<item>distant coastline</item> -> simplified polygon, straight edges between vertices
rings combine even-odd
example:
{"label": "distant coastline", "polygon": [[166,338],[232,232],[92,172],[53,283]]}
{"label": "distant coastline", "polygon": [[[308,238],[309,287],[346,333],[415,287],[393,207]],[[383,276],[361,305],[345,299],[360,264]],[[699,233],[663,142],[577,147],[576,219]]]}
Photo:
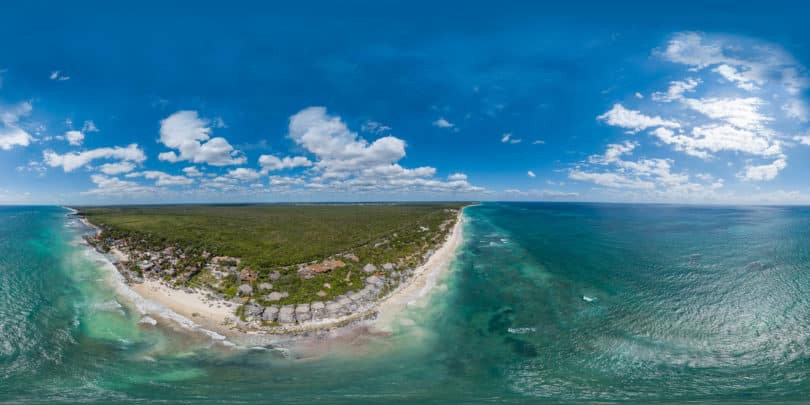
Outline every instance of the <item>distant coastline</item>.
{"label": "distant coastline", "polygon": [[[463,239],[464,206],[459,210],[452,227],[439,247],[429,255],[423,263],[413,270],[412,276],[387,293],[345,315],[324,318],[293,324],[264,327],[240,320],[235,313],[239,305],[229,301],[216,298],[207,291],[185,287],[181,288],[174,287],[163,281],[146,279],[135,282],[125,276],[128,288],[142,299],[158,304],[185,319],[182,324],[193,324],[229,338],[264,335],[282,338],[349,328],[360,325],[373,331],[386,333],[389,323],[396,319],[398,313],[429,294],[437,278],[449,267]],[[122,264],[130,259],[122,252],[114,248],[106,253],[88,241],[88,247],[99,252],[123,275],[128,273]],[[99,234],[103,231],[84,217],[77,215],[78,211],[70,207],[62,207],[68,210],[84,224]],[[161,317],[161,313],[143,314],[146,323],[154,323],[153,317]],[[375,277],[369,277],[370,281],[374,282]],[[171,316],[172,321],[178,320]]]}

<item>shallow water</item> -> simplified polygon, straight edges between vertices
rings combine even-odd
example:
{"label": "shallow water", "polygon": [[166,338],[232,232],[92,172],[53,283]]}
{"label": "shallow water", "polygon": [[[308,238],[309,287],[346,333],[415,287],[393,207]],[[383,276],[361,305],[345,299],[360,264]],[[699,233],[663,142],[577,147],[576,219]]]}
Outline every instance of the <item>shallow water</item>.
{"label": "shallow water", "polygon": [[403,313],[391,336],[363,337],[330,345],[323,357],[307,357],[296,351],[230,348],[202,334],[189,332],[157,316],[158,326],[139,324],[140,311],[113,288],[115,275],[104,262],[78,243],[85,229],[61,208],[0,207],[0,401],[147,401],[157,399],[209,402],[377,402],[388,400],[417,403],[454,401],[481,402],[691,400],[700,401],[803,400],[810,391],[810,208],[746,208],[592,204],[488,204],[467,208],[463,244],[445,280],[436,290],[427,309],[417,308]]}

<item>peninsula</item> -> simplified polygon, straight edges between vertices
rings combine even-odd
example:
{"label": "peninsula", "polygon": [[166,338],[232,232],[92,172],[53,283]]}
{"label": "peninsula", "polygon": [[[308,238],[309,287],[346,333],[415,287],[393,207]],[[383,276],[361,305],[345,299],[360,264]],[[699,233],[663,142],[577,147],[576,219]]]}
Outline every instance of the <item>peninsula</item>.
{"label": "peninsula", "polygon": [[410,204],[214,205],[75,207],[76,215],[97,231],[84,239],[92,246],[110,257],[131,288],[144,298],[157,302],[194,321],[221,332],[292,334],[333,328],[375,316],[380,303],[400,290],[407,289],[424,269],[433,255],[458,235],[462,203],[419,203]]}

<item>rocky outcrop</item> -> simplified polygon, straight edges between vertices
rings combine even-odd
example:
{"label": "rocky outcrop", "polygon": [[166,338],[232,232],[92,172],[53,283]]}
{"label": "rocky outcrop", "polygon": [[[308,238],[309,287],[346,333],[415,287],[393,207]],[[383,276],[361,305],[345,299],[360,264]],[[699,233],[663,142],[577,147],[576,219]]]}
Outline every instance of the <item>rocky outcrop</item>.
{"label": "rocky outcrop", "polygon": [[238,295],[243,296],[251,295],[253,292],[253,288],[248,284],[243,284],[238,287],[237,292]]}
{"label": "rocky outcrop", "polygon": [[284,324],[290,324],[295,323],[296,319],[295,318],[295,307],[292,305],[286,305],[281,307],[279,311],[277,319],[279,323]]}
{"label": "rocky outcrop", "polygon": [[265,308],[264,307],[264,311],[262,315],[262,320],[265,322],[276,322],[278,318],[279,310],[279,308],[275,306],[269,306]]}
{"label": "rocky outcrop", "polygon": [[260,319],[265,309],[261,305],[255,304],[249,304],[244,306],[244,316],[247,321],[256,320]]}
{"label": "rocky outcrop", "polygon": [[273,292],[263,297],[268,301],[278,301],[282,299],[287,297],[289,294],[286,292]]}
{"label": "rocky outcrop", "polygon": [[310,303],[300,304],[296,305],[295,313],[296,319],[299,323],[307,321],[311,319],[310,308]]}

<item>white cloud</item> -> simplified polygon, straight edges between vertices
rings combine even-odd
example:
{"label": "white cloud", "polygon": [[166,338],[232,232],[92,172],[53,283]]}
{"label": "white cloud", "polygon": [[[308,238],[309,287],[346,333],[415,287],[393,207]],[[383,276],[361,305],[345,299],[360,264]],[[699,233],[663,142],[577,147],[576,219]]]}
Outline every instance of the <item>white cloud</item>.
{"label": "white cloud", "polygon": [[629,178],[616,173],[606,172],[601,173],[591,172],[587,172],[576,169],[569,171],[569,178],[573,180],[586,181],[594,183],[598,185],[615,188],[646,189],[651,189],[655,188],[655,184],[649,181]]}
{"label": "white cloud", "polygon": [[[716,66],[712,71],[739,88],[749,92],[762,90],[770,83],[774,83],[790,96],[796,96],[809,86],[804,69],[792,57],[779,47],[750,40],[746,38],[718,35],[710,35],[694,32],[675,33],[664,50],[657,52],[663,59],[689,66],[691,70],[696,72],[711,66]],[[777,91],[772,87],[770,91]]]}
{"label": "white cloud", "polygon": [[99,130],[93,120],[88,120],[83,122],[82,132],[88,133],[89,132],[99,132]]}
{"label": "white cloud", "polygon": [[703,41],[703,37],[697,33],[693,32],[677,33],[669,42],[666,48],[659,54],[664,58],[673,62],[689,65],[699,69],[715,64],[722,63],[725,59],[722,46],[714,42],[707,43]]}
{"label": "white cloud", "polygon": [[130,172],[136,168],[135,164],[125,161],[115,163],[106,163],[99,166],[99,171],[105,174],[110,175],[116,175]]}
{"label": "white cloud", "polygon": [[668,89],[666,93],[656,92],[652,94],[652,100],[660,102],[669,102],[681,99],[685,93],[694,92],[694,89],[700,84],[700,80],[691,78],[688,78],[683,81],[674,81],[670,82]]}
{"label": "white cloud", "polygon": [[23,102],[7,107],[0,106],[0,142],[0,149],[7,151],[19,146],[24,147],[29,146],[34,139],[28,132],[20,127],[19,120],[23,117],[30,115],[33,109],[31,103],[27,102]]}
{"label": "white cloud", "polygon": [[503,191],[509,199],[516,198],[549,199],[553,199],[557,200],[567,198],[574,198],[579,196],[579,193],[545,189],[542,190],[532,189],[524,191],[519,189],[508,189]]}
{"label": "white cloud", "polygon": [[82,193],[88,195],[100,195],[112,197],[120,197],[125,198],[134,195],[153,195],[159,190],[153,187],[143,186],[135,182],[122,180],[118,178],[97,174],[92,174],[91,181],[96,184],[96,188]]}
{"label": "white cloud", "polygon": [[[631,133],[649,129],[651,135],[675,150],[706,160],[718,158],[721,152],[734,152],[723,156],[732,159],[737,153],[767,159],[772,163],[761,165],[746,164],[746,169],[738,177],[745,180],[772,180],[787,166],[787,156],[784,148],[792,145],[781,141],[786,137],[779,131],[786,127],[787,119],[780,121],[770,114],[778,111],[769,104],[778,103],[787,118],[802,123],[808,121],[808,112],[803,99],[797,96],[808,84],[806,70],[779,47],[743,38],[686,32],[673,35],[664,48],[655,52],[661,59],[687,66],[688,77],[670,82],[666,91],[653,93],[651,99],[659,104],[649,104],[657,113],[678,118],[672,122],[615,104],[610,111],[596,118],[609,124],[629,129]],[[590,164],[599,163],[616,166],[616,170],[606,173],[593,173],[592,179],[604,185],[625,183],[631,186],[638,180],[650,180],[621,158],[626,147],[613,145],[605,154],[591,157]],[[636,162],[656,162],[662,170],[654,183],[661,183],[665,159],[648,159]],[[689,97],[690,93],[695,93],[699,85],[702,94],[698,97]],[[574,176],[584,177],[578,172],[574,171]],[[802,143],[802,137],[793,138]]]}
{"label": "white cloud", "polygon": [[45,163],[52,167],[62,167],[65,172],[71,172],[79,168],[89,165],[93,160],[104,159],[112,159],[140,163],[146,160],[146,156],[137,144],[132,144],[125,147],[112,147],[100,148],[82,152],[72,152],[61,155],[53,151],[44,151],[43,155]]}
{"label": "white cloud", "polygon": [[757,130],[762,129],[767,122],[773,119],[760,113],[759,108],[766,103],[758,97],[747,97],[745,98],[720,98],[692,99],[686,98],[681,101],[690,108],[701,113],[710,118],[727,122],[739,128],[753,130]]}
{"label": "white cloud", "polygon": [[739,175],[743,180],[750,181],[762,181],[771,180],[777,177],[778,173],[786,167],[788,162],[783,158],[779,158],[768,164],[762,165],[750,165],[746,166],[743,172]]}
{"label": "white cloud", "polygon": [[675,146],[676,150],[704,159],[712,158],[714,152],[729,151],[741,152],[765,157],[783,154],[780,142],[760,133],[738,128],[733,125],[715,125],[697,126],[692,129],[691,135],[680,133],[676,134],[671,130],[664,128],[658,128],[651,133],[665,143]]}
{"label": "white cloud", "polygon": [[527,172],[528,177],[533,178],[537,177],[536,176],[534,172],[530,170],[528,171]]}
{"label": "white cloud", "polygon": [[607,112],[597,117],[597,119],[603,121],[612,126],[616,126],[629,129],[634,133],[652,127],[662,127],[677,128],[681,126],[678,123],[673,121],[663,119],[658,116],[653,117],[642,114],[640,111],[630,110],[617,103]]}
{"label": "white cloud", "polygon": [[28,165],[20,166],[16,167],[16,171],[20,173],[34,173],[40,176],[44,176],[47,170],[47,169],[41,162],[35,161],[29,161]]}
{"label": "white cloud", "polygon": [[[430,167],[405,168],[399,165],[398,161],[405,157],[405,142],[401,139],[388,135],[369,142],[349,129],[340,117],[329,115],[324,107],[310,107],[300,111],[291,117],[288,136],[298,145],[316,157],[312,163],[313,168],[308,172],[305,187],[316,190],[363,192],[418,191],[447,192],[461,192],[482,191],[481,188],[470,185],[466,179],[456,178],[443,181],[434,178],[437,169]],[[283,163],[285,159],[278,159]]]}
{"label": "white cloud", "polygon": [[265,172],[296,168],[299,167],[307,167],[312,166],[312,162],[307,158],[302,156],[278,158],[278,157],[271,155],[261,155],[259,159],[259,163],[263,171]]}
{"label": "white cloud", "polygon": [[198,168],[194,166],[190,166],[183,169],[181,170],[187,175],[185,176],[194,177],[198,177],[203,176],[203,175],[202,171],[201,173]]}
{"label": "white cloud", "polygon": [[782,106],[782,109],[788,117],[795,119],[803,123],[808,121],[809,116],[810,118],[810,113],[806,104],[803,100],[799,99],[795,99],[788,102]]}
{"label": "white cloud", "polygon": [[441,128],[452,128],[456,125],[441,117],[440,118],[435,121],[434,121],[432,125]]}
{"label": "white cloud", "polygon": [[0,127],[0,149],[7,151],[12,149],[17,146],[25,147],[29,145],[33,139],[31,135],[18,127]]}
{"label": "white cloud", "polygon": [[65,138],[69,144],[75,146],[79,146],[83,143],[85,136],[83,132],[75,130],[70,130],[65,133]]}
{"label": "white cloud", "polygon": [[70,76],[66,76],[61,74],[61,71],[57,70],[56,71],[52,71],[49,76],[49,80],[65,81],[70,79]]}
{"label": "white cloud", "polygon": [[720,75],[730,82],[735,83],[740,88],[749,91],[753,91],[758,89],[753,79],[743,74],[738,73],[737,69],[726,64],[722,64],[712,70],[714,72]]}
{"label": "white cloud", "polygon": [[590,156],[587,161],[570,170],[567,177],[574,180],[591,182],[598,185],[611,188],[637,190],[644,190],[652,192],[670,194],[692,194],[715,190],[723,186],[723,181],[719,180],[709,183],[704,177],[702,183],[692,181],[688,174],[672,172],[673,160],[669,159],[641,159],[636,161],[623,159],[624,156],[629,155],[638,147],[638,143],[629,141],[619,144],[612,144],[608,145],[604,154]]}
{"label": "white cloud", "polygon": [[501,142],[504,143],[517,144],[522,142],[522,139],[514,138],[512,134],[513,133],[505,133],[501,138]]}
{"label": "white cloud", "polygon": [[292,186],[298,186],[306,184],[306,183],[302,178],[285,176],[270,176],[269,185],[274,188],[284,188]]}
{"label": "white cloud", "polygon": [[369,120],[362,124],[361,131],[371,133],[377,135],[390,131],[391,127],[376,121]]}
{"label": "white cloud", "polygon": [[545,143],[545,141],[541,140],[536,140],[531,143],[534,145],[546,144]]}
{"label": "white cloud", "polygon": [[183,176],[171,175],[167,173],[159,171],[144,171],[142,172],[130,173],[125,176],[127,178],[134,178],[141,177],[152,180],[155,180],[155,185],[159,187],[170,186],[181,186],[193,184],[194,180]]}
{"label": "white cloud", "polygon": [[[71,129],[66,132],[64,136],[56,136],[55,139],[68,141],[69,144],[73,146],[78,146],[82,145],[87,133],[94,132],[98,132],[99,130],[93,121],[87,120],[89,121],[84,121],[82,128],[79,130]],[[65,120],[65,124],[69,127],[72,127],[73,123],[71,119],[69,118]]]}
{"label": "white cloud", "polygon": [[170,162],[189,161],[195,163],[204,163],[215,166],[239,165],[245,163],[246,159],[241,152],[234,149],[225,138],[219,137],[211,138],[212,129],[210,120],[199,117],[197,111],[178,111],[161,121],[160,136],[160,142],[169,148],[179,150],[179,155],[174,151],[164,152],[159,155],[159,159]]}
{"label": "white cloud", "polygon": [[262,173],[259,172],[253,169],[245,168],[236,168],[228,172],[228,176],[242,182],[250,182],[258,180],[262,177]]}
{"label": "white cloud", "polygon": [[639,92],[635,92],[634,96],[638,99],[644,99],[644,96]]}
{"label": "white cloud", "polygon": [[467,180],[467,175],[462,173],[454,173],[447,176],[448,180],[453,181],[458,181]]}

